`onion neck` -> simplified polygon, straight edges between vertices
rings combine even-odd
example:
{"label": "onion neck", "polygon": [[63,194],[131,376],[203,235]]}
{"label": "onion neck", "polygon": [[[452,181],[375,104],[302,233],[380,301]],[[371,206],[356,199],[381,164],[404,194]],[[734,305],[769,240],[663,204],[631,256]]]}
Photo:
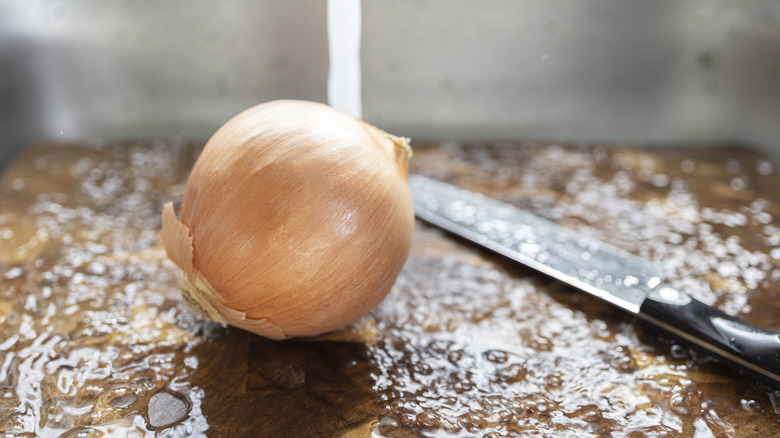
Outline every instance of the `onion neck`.
{"label": "onion neck", "polygon": [[413,153],[410,143],[410,139],[406,137],[399,137],[388,133],[375,127],[367,125],[376,132],[373,133],[376,141],[380,143],[386,143],[388,140],[392,146],[392,155],[405,178],[408,173],[408,165]]}
{"label": "onion neck", "polygon": [[410,138],[404,137],[399,137],[380,130],[382,134],[392,142],[394,146],[396,157],[401,158],[407,163],[412,157],[413,153],[412,149],[410,145]]}

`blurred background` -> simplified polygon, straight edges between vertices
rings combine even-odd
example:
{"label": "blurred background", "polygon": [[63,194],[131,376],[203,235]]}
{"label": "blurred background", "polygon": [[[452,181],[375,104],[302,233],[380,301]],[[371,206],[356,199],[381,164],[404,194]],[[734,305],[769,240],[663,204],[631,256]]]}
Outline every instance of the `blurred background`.
{"label": "blurred background", "polygon": [[[362,2],[362,62],[364,119],[390,132],[420,140],[532,140],[649,143],[662,147],[669,144],[738,142],[760,149],[780,162],[780,2],[769,0],[740,1],[710,0],[631,2],[605,0],[548,2],[544,0],[375,0]],[[80,0],[0,0],[0,165],[5,164],[21,146],[38,141],[185,137],[204,140],[235,113],[258,103],[282,97],[327,102],[328,45],[325,0],[227,0],[223,1],[183,0],[156,2]]]}

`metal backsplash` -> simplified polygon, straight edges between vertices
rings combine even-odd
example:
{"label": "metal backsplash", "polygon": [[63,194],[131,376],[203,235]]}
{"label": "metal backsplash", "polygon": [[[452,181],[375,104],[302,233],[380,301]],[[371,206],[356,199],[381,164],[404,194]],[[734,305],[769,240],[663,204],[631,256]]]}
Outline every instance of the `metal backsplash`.
{"label": "metal backsplash", "polygon": [[[365,119],[391,132],[419,139],[526,139],[641,142],[742,141],[762,148],[776,159],[780,158],[780,2],[710,0],[634,2],[614,1],[421,0],[409,1],[363,1],[363,106]],[[233,114],[253,104],[279,98],[327,101],[327,37],[325,0],[260,1],[246,0],[221,1],[183,0],[160,2],[114,1],[0,0],[0,164],[30,141],[183,136],[204,139]]]}

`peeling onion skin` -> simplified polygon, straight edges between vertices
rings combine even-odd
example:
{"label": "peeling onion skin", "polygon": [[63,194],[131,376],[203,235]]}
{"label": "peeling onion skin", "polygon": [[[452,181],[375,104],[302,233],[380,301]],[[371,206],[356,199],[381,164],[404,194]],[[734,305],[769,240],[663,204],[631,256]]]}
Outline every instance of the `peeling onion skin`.
{"label": "peeling onion skin", "polygon": [[354,322],[371,311],[389,293],[408,256],[412,240],[414,216],[407,178],[411,150],[406,140],[392,136],[368,124],[322,104],[302,101],[274,101],[250,108],[231,119],[213,134],[193,167],[183,194],[179,220],[170,204],[164,207],[161,239],[168,255],[183,271],[182,290],[185,302],[210,318],[274,339],[322,334]]}

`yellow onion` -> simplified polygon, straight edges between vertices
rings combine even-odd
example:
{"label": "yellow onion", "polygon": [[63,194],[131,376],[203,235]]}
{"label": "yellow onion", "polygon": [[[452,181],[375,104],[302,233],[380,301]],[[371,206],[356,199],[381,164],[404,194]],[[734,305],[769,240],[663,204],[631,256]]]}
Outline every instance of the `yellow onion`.
{"label": "yellow onion", "polygon": [[243,111],[218,129],[206,144],[187,181],[178,220],[172,204],[164,205],[161,238],[169,258],[181,268],[183,300],[202,315],[274,339],[321,334],[354,322],[371,311],[389,293],[410,251],[414,220],[412,203],[407,181],[408,161],[412,153],[407,139],[398,138],[325,105],[300,101],[273,101]]}

